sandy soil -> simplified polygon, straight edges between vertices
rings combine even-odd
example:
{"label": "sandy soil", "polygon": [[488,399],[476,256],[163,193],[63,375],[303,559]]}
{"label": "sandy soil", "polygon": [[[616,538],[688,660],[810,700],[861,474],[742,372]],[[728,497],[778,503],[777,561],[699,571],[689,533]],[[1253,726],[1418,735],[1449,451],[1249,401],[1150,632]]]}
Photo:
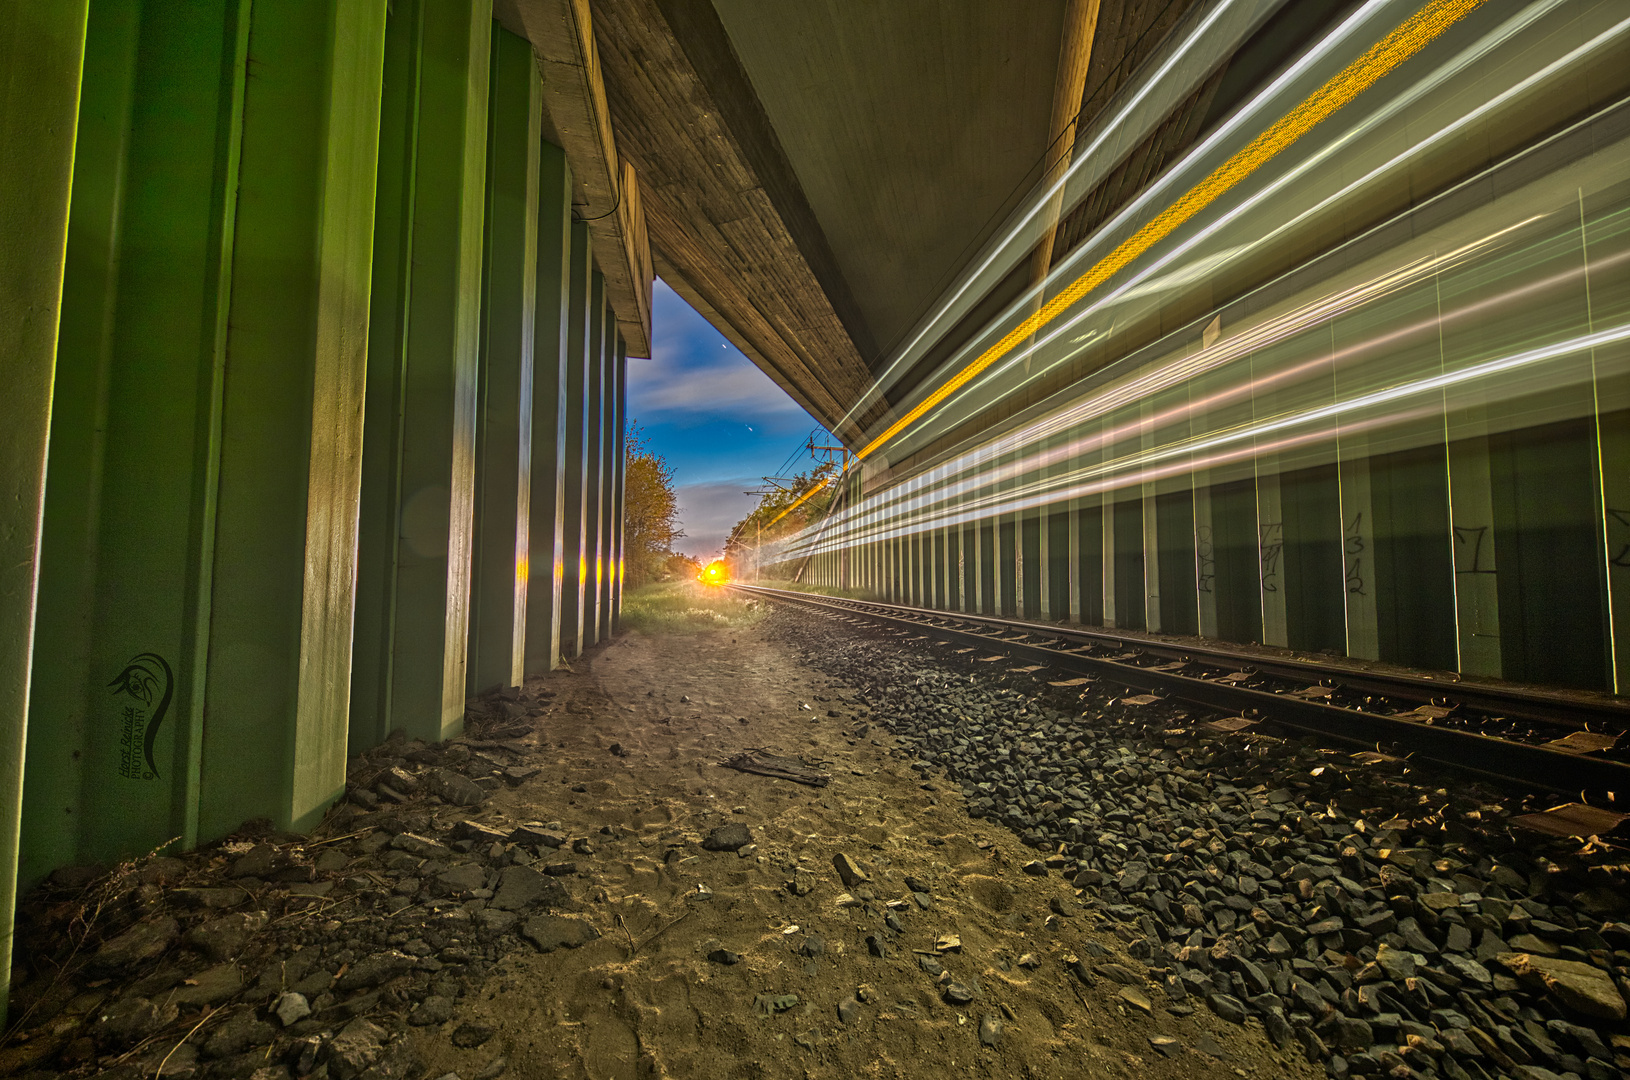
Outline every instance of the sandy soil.
{"label": "sandy soil", "polygon": [[[418,1028],[415,1041],[433,1077],[452,1071],[472,1080],[502,1051],[515,1078],[914,1077],[956,1075],[1035,1077],[1312,1077],[1323,1073],[1274,1049],[1258,1026],[1229,1026],[1202,1008],[1187,1017],[1168,1013],[1161,988],[1147,983],[1128,994],[1108,979],[1086,988],[1066,968],[1074,958],[1143,970],[1106,926],[1092,924],[1066,879],[1025,875],[1019,868],[1038,856],[1002,827],[968,818],[959,791],[914,771],[885,731],[865,725],[866,708],[849,690],[802,666],[760,626],[651,637],[633,631],[537,684],[558,694],[532,737],[541,773],[518,788],[497,792],[476,818],[506,828],[525,821],[550,822],[594,848],[564,882],[600,936],[582,947],[509,957],[443,1028]],[[718,761],[752,746],[830,763],[832,783],[816,788],[720,768]],[[731,821],[748,825],[756,844],[740,853],[703,851],[699,840]],[[924,957],[976,992],[969,1005],[947,1005]],[[499,1035],[478,1049],[458,1049],[450,1036],[470,1020],[495,1026]],[[854,857],[872,878],[867,886],[845,887],[831,861],[838,852]],[[766,1017],[754,1008],[759,995],[797,995],[798,1005]],[[931,883],[930,907],[911,903],[907,874]],[[979,1032],[986,1017],[1000,1018],[1003,1030],[994,1048],[982,1045]],[[743,958],[729,966],[707,959],[721,947]],[[946,933],[961,938],[959,952],[935,948]],[[838,1005],[859,998],[850,1022],[839,1020]],[[818,956],[804,954],[811,935],[825,939]],[[884,943],[884,958],[869,954],[869,935]],[[884,927],[891,912],[904,933]],[[861,906],[838,905],[846,892]]]}

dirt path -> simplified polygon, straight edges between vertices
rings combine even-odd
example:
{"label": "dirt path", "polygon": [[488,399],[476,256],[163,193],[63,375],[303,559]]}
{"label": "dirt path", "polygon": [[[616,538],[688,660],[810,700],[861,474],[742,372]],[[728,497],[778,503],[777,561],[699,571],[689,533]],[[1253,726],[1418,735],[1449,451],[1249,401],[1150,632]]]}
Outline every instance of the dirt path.
{"label": "dirt path", "polygon": [[[531,737],[541,772],[517,788],[497,791],[474,818],[507,829],[529,820],[549,824],[593,851],[541,861],[576,863],[576,872],[560,878],[600,936],[579,947],[510,955],[444,1026],[416,1028],[415,1043],[432,1076],[478,1077],[501,1046],[513,1078],[916,1077],[965,1074],[1026,1077],[1128,1077],[1315,1076],[1305,1061],[1275,1051],[1258,1028],[1227,1025],[1203,1009],[1171,1008],[1114,935],[1093,925],[1057,869],[1042,878],[1020,872],[1037,855],[1004,828],[967,817],[959,791],[917,773],[849,690],[807,669],[757,626],[650,637],[633,631],[566,671],[528,686],[558,695]],[[721,768],[718,761],[754,746],[830,763],[831,785],[817,788]],[[1069,971],[1077,958],[1095,967],[1120,960],[1135,977],[1130,987],[1100,977],[1090,988]],[[739,851],[706,851],[699,842],[720,825],[747,825],[754,842]],[[470,1021],[497,1029],[479,1049],[458,1049],[452,1032]],[[841,852],[858,862],[870,880],[845,886],[832,862]],[[920,903],[905,882],[930,889]]]}

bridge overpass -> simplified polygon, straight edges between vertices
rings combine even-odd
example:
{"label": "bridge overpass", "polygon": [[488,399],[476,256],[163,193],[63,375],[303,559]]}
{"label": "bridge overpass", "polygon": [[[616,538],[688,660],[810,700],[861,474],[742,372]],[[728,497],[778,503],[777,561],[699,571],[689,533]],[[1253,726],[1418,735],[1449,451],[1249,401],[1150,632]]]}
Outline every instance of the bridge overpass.
{"label": "bridge overpass", "polygon": [[758,554],[767,574],[929,606],[1344,654],[1422,668],[1622,693],[1630,679],[1630,62],[1630,22],[1614,0],[1037,0],[1018,9],[973,1],[776,5],[733,0],[326,0],[303,4],[63,0],[0,13],[0,484],[0,905],[53,869],[217,838],[251,817],[304,829],[344,793],[345,759],[397,730],[435,742],[460,732],[467,696],[546,672],[616,632],[621,595],[622,471],[627,359],[650,355],[650,281],[661,276],[841,440],[849,452],[829,510]]}

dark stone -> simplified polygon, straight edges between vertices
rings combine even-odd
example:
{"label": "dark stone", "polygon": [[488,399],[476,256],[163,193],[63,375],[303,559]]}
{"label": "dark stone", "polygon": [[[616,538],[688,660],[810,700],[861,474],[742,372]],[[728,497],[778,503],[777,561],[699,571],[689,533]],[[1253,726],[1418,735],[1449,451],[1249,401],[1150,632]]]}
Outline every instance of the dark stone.
{"label": "dark stone", "polygon": [[942,997],[949,1004],[957,1006],[968,1004],[974,999],[974,993],[970,988],[958,982],[946,982],[942,989]]}
{"label": "dark stone", "polygon": [[707,960],[727,966],[739,963],[744,959],[743,955],[723,948],[719,948],[707,953]]}
{"label": "dark stone", "polygon": [[531,941],[542,953],[548,953],[562,947],[576,948],[600,937],[599,932],[589,923],[581,919],[552,915],[537,915],[526,920],[521,927],[521,935]]}
{"label": "dark stone", "polygon": [[841,1023],[852,1024],[859,1022],[862,1017],[862,1011],[859,1002],[852,998],[847,998],[837,1005],[837,1013]]}
{"label": "dark stone", "polygon": [[184,942],[217,962],[230,960],[238,956],[245,948],[253,935],[265,926],[267,919],[266,914],[257,912],[231,914],[195,926],[185,935]]}
{"label": "dark stone", "polygon": [[740,823],[732,822],[712,830],[702,842],[703,849],[711,851],[735,851],[752,842],[752,834],[746,826]]}
{"label": "dark stone", "polygon": [[987,1013],[982,1017],[979,1027],[979,1038],[982,1045],[990,1047],[998,1046],[1004,1032],[1003,1021],[999,1015],[992,1013]]}
{"label": "dark stone", "polygon": [[498,884],[488,906],[501,911],[520,911],[539,905],[554,908],[569,907],[569,898],[563,886],[527,866],[508,866],[501,872]]}
{"label": "dark stone", "polygon": [[459,1025],[452,1034],[451,1039],[454,1046],[464,1049],[469,1049],[481,1046],[490,1040],[496,1032],[492,1027],[472,1022],[464,1022]]}
{"label": "dark stone", "polygon": [[449,998],[437,995],[429,995],[408,1014],[407,1021],[410,1025],[419,1026],[441,1025],[451,1019],[455,1005]]}
{"label": "dark stone", "polygon": [[423,780],[426,790],[446,802],[456,806],[472,807],[481,805],[488,798],[488,792],[468,777],[447,769],[437,768],[428,771]]}
{"label": "dark stone", "polygon": [[1242,1024],[1248,1014],[1242,1002],[1230,995],[1218,993],[1212,993],[1206,997],[1207,1003],[1213,1012],[1226,1021],[1237,1024]]}
{"label": "dark stone", "polygon": [[825,953],[826,944],[823,936],[817,935],[811,935],[805,938],[800,948],[802,955],[812,958],[818,957]]}
{"label": "dark stone", "polygon": [[390,950],[366,958],[353,964],[336,983],[336,988],[342,991],[371,988],[411,971],[417,962],[416,958],[398,951]]}
{"label": "dark stone", "polygon": [[179,937],[179,926],[175,920],[164,915],[156,919],[139,923],[115,937],[104,942],[93,957],[93,966],[104,971],[115,971],[154,959],[163,954]]}

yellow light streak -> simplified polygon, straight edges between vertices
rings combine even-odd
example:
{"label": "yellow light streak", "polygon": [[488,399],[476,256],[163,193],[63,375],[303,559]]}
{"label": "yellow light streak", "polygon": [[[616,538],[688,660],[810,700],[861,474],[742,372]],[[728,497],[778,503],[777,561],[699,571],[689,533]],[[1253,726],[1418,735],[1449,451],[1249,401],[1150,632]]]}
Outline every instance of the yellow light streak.
{"label": "yellow light streak", "polygon": [[997,342],[854,455],[856,460],[866,458],[1085,296],[1273,158],[1483,3],[1479,0],[1432,0],[1215,170]]}
{"label": "yellow light streak", "polygon": [[829,484],[832,477],[827,477],[812,487],[773,519],[765,527],[772,526]]}

